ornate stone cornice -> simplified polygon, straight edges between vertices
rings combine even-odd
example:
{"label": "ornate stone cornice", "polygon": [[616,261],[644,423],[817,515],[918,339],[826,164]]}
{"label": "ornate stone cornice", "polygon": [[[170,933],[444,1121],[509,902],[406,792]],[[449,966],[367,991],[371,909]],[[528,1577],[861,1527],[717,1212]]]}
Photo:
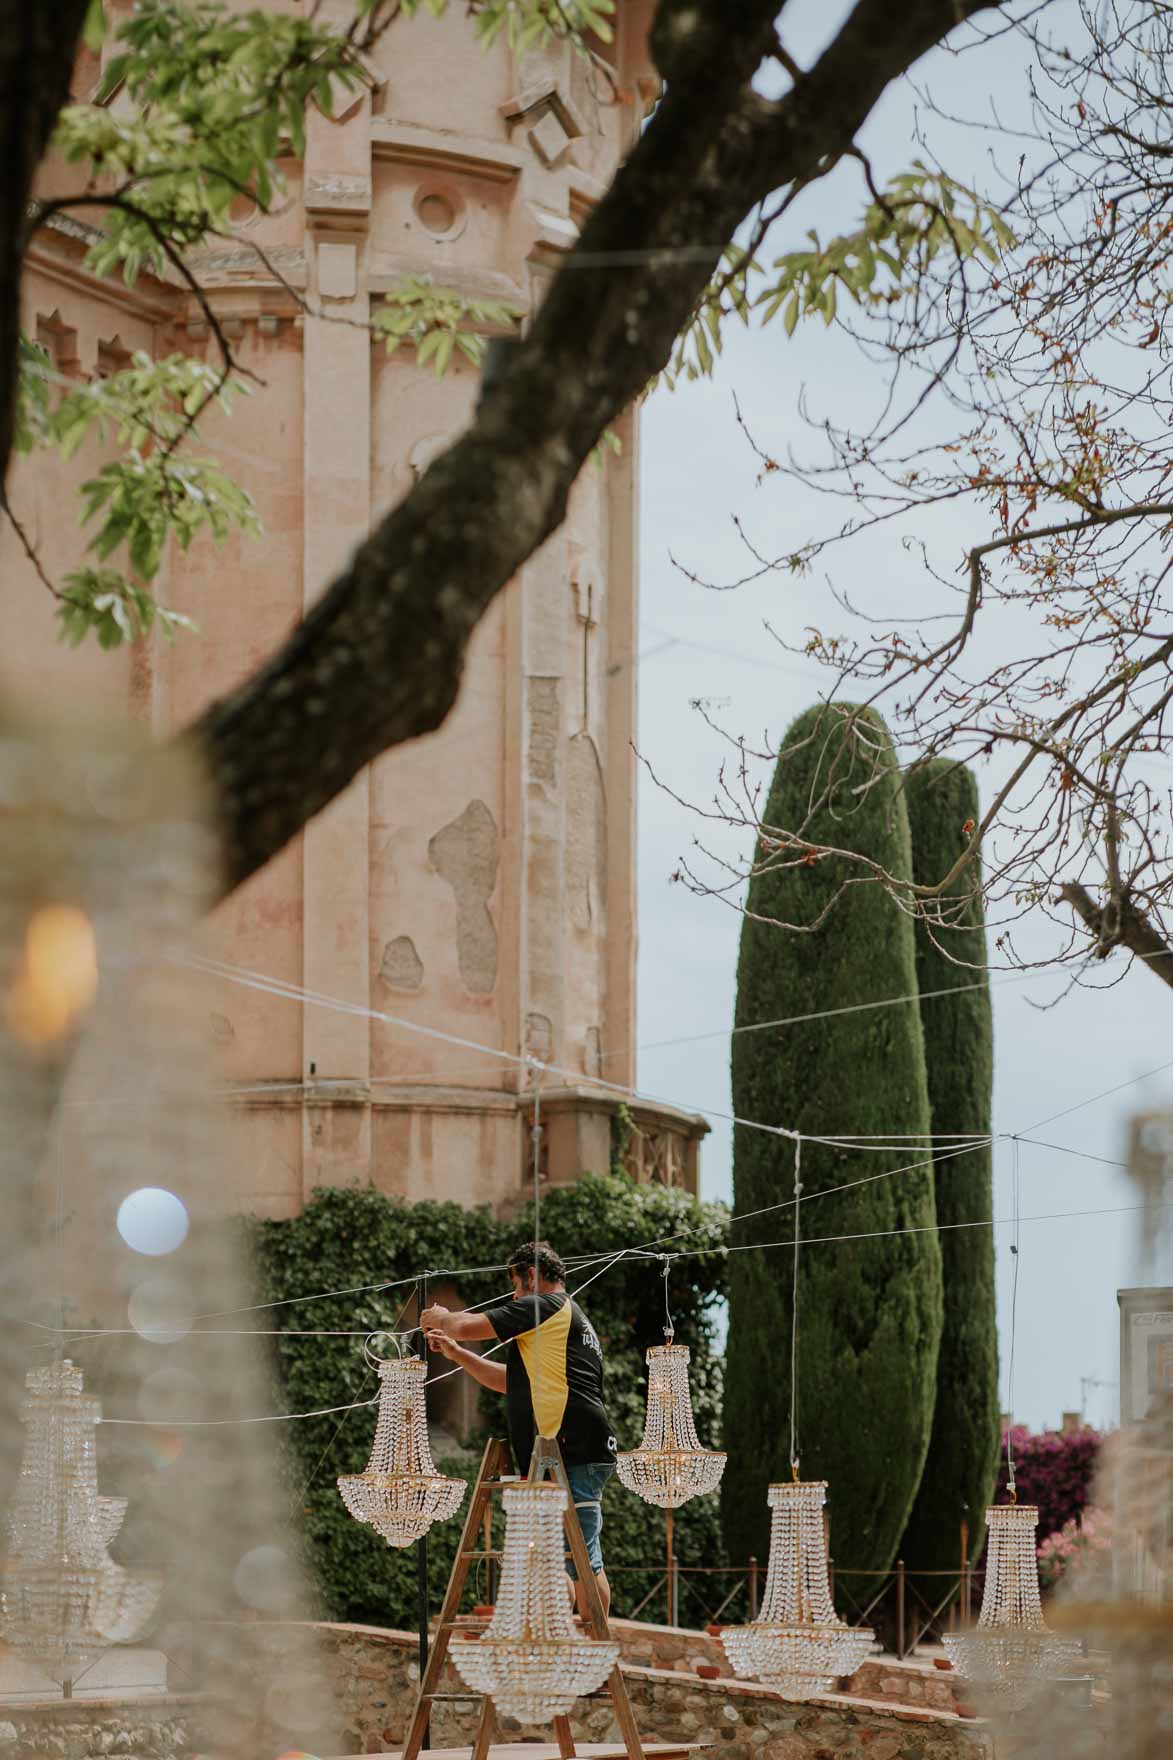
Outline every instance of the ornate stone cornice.
{"label": "ornate stone cornice", "polygon": [[493,182],[508,183],[521,174],[525,157],[523,150],[505,142],[450,135],[438,131],[376,117],[370,123],[372,156],[375,161],[406,163],[428,169],[467,174]]}

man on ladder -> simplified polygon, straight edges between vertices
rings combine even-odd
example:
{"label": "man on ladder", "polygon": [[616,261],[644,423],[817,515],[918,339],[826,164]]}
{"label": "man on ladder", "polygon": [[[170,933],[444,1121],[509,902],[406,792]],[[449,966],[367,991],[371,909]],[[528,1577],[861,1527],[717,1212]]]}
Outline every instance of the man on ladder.
{"label": "man on ladder", "polygon": [[[420,1318],[430,1346],[460,1366],[482,1386],[505,1395],[508,1432],[518,1471],[525,1477],[529,1470],[536,1434],[557,1439],[590,1564],[594,1572],[605,1615],[610,1609],[610,1591],[601,1550],[602,1494],[615,1468],[616,1440],[603,1402],[604,1365],[600,1342],[590,1322],[565,1288],[566,1267],[547,1241],[520,1245],[507,1262],[514,1295],[481,1312],[455,1312],[434,1304]],[[494,1340],[507,1344],[504,1363],[493,1362],[464,1347],[465,1341]],[[582,1587],[577,1585],[578,1612],[587,1616]],[[566,1567],[573,1586],[576,1572],[568,1553]]]}

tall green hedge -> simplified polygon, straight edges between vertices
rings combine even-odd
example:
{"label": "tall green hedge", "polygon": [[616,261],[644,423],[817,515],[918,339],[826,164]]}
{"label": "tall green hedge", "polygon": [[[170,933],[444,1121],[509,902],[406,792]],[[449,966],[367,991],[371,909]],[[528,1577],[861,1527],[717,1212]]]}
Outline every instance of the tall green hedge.
{"label": "tall green hedge", "polygon": [[[970,1558],[979,1556],[984,1536],[984,1511],[993,1492],[999,1449],[999,1398],[993,1237],[989,1227],[948,1227],[992,1218],[992,1151],[986,1148],[954,1157],[940,1150],[935,1167],[935,1194],[943,1265],[944,1315],[933,1429],[922,1481],[901,1547],[906,1563],[932,1571],[954,1570],[959,1562],[961,1521],[968,1521]],[[917,921],[916,952],[931,1115],[934,1132],[988,1133],[992,1117],[993,1047],[980,867],[974,866],[961,875],[943,900],[943,924]],[[978,784],[967,769],[941,758],[909,774],[906,789],[916,881],[935,885],[948,873],[967,838],[966,825],[979,817]]]}
{"label": "tall green hedge", "polygon": [[[941,1264],[935,1232],[932,1169],[927,1166],[820,1199],[818,1192],[904,1167],[916,1154],[860,1151],[806,1143],[803,1150],[803,1234],[812,1237],[930,1228],[883,1238],[808,1244],[801,1253],[799,1383],[802,1476],[828,1479],[832,1550],[841,1568],[886,1569],[894,1559],[918,1486],[930,1434],[941,1323]],[[926,1133],[929,1116],[911,920],[879,884],[850,884],[860,871],[840,857],[760,871],[751,881],[741,935],[736,1004],[736,1026],[910,995],[907,1005],[817,1019],[785,1028],[734,1034],[732,1058],[734,1111],[742,1117],[820,1134]],[[779,1241],[773,1251],[731,1252],[724,1436],[730,1458],[723,1485],[722,1518],[730,1557],[765,1556],[768,1528],[765,1494],[770,1480],[787,1477],[793,1211],[787,1208],[732,1224],[731,1247]],[[895,874],[911,873],[907,812],[887,730],[874,712],[820,705],[790,727],[779,758],[762,826],[867,854]],[[734,1145],[735,1216],[788,1200],[793,1188],[794,1146],[780,1138],[738,1125]],[[801,933],[784,924],[816,925]]]}
{"label": "tall green hedge", "polygon": [[[425,1268],[501,1265],[514,1245],[532,1232],[531,1212],[504,1223],[487,1210],[467,1211],[452,1203],[405,1204],[371,1189],[320,1190],[298,1218],[248,1224],[264,1299],[279,1302],[308,1291],[362,1286],[411,1276]],[[703,1250],[675,1268],[670,1286],[679,1340],[691,1345],[694,1400],[702,1438],[715,1440],[721,1401],[721,1364],[714,1337],[714,1310],[725,1294],[726,1211],[671,1190],[612,1175],[586,1175],[573,1187],[552,1191],[542,1199],[542,1231],[564,1255],[603,1253],[689,1230],[681,1244]],[[300,1510],[324,1616],[388,1626],[414,1625],[416,1602],[416,1549],[393,1550],[347,1514],[335,1486],[338,1474],[364,1468],[374,1429],[374,1409],[290,1424],[284,1427],[291,1501]],[[339,1405],[372,1395],[377,1379],[362,1362],[361,1338],[297,1337],[299,1328],[366,1332],[395,1326],[409,1287],[276,1308],[272,1322],[285,1330],[275,1342],[276,1393],[295,1411]],[[647,1345],[662,1342],[663,1282],[657,1261],[634,1257],[605,1270],[597,1265],[571,1277],[572,1290],[600,1271],[578,1297],[600,1335],[606,1357],[608,1403],[622,1448],[636,1445],[642,1433]],[[605,1546],[618,1611],[633,1608],[654,1584],[664,1545],[663,1515],[613,1483],[605,1504]],[[715,1499],[696,1500],[679,1513],[676,1548],[683,1563],[720,1562],[719,1518]],[[433,1529],[428,1549],[432,1610],[439,1605],[460,1531],[461,1517]],[[484,1432],[443,1468],[472,1479],[485,1435],[504,1434],[502,1401],[484,1396]],[[461,1297],[470,1304],[509,1290],[499,1269],[462,1281]],[[682,1588],[681,1618],[700,1617],[700,1600]],[[470,1587],[469,1605],[484,1595],[483,1579]],[[648,1609],[648,1617],[663,1617],[661,1599]]]}

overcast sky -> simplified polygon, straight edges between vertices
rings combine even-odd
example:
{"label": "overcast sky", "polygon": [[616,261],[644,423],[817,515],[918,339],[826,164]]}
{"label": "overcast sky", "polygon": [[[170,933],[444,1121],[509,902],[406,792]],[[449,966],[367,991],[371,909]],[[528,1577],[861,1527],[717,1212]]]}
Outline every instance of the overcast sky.
{"label": "overcast sky", "polygon": [[[689,582],[668,555],[709,579],[732,580],[745,572],[746,556],[731,519],[738,514],[764,550],[776,553],[811,534],[822,512],[777,478],[755,487],[757,468],[735,424],[734,394],[758,437],[771,453],[803,438],[797,403],[802,390],[817,411],[856,412],[877,382],[847,337],[805,324],[789,344],[778,327],[764,334],[733,333],[714,380],[655,395],[645,409],[642,449],[642,612],[640,732],[641,751],[677,792],[703,803],[711,798],[725,746],[689,702],[704,697],[731,731],[774,739],[819,692],[822,674],[777,647],[762,625],[766,619],[795,639],[809,622],[839,628],[822,575],[797,583],[781,576],[719,596]],[[1112,989],[1068,992],[1062,976],[994,977],[996,1132],[1036,1134],[1057,1148],[1021,1148],[1023,1216],[1131,1205],[1137,1198],[1124,1169],[1129,1115],[1171,1097],[1173,1071],[1145,1076],[1173,1058],[1173,993],[1138,968]],[[732,856],[744,854],[745,834],[714,834],[644,776],[640,796],[640,1090],[701,1110],[729,1111],[729,1041],[740,917],[716,899],[697,897],[669,879],[699,833]],[[1117,1288],[1137,1281],[1136,1217],[1122,1214],[1023,1224],[1014,1399],[1015,1416],[1037,1428],[1081,1406],[1092,1423],[1115,1422],[1118,1409]],[[833,578],[863,607],[891,616],[944,608],[915,562],[895,541],[878,541],[837,554]],[[951,108],[974,110],[984,91],[995,90],[1004,116],[1022,101],[1022,57],[1004,42],[962,59],[937,54],[918,73]],[[865,142],[881,177],[905,167],[912,153],[912,100],[908,92],[891,95],[871,123]],[[861,187],[853,165],[819,192],[776,245],[795,249],[806,225],[817,224],[824,235],[858,217]],[[718,1120],[703,1148],[703,1194],[731,1198],[731,1132]],[[821,7],[803,2],[787,8],[788,44],[807,59],[822,29]],[[1008,1230],[996,1229],[1004,1407],[1010,1302]],[[961,178],[985,176],[986,136],[952,137],[950,167]],[[997,1144],[995,1216],[1010,1215],[1011,1143]],[[959,555],[985,531],[960,522],[947,536]],[[991,653],[1014,637],[1004,620],[983,637]],[[657,1048],[657,1041],[709,1034],[695,1043]],[[869,1000],[867,973],[860,971],[860,1000]]]}

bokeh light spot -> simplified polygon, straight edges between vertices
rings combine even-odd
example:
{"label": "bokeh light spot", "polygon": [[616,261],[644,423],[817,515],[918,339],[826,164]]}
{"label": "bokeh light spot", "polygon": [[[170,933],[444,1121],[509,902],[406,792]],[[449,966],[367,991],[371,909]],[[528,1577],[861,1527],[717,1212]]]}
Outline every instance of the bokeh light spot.
{"label": "bokeh light spot", "polygon": [[240,1559],[234,1574],[234,1586],[241,1601],[260,1612],[275,1614],[286,1612],[296,1605],[301,1585],[299,1573],[292,1559],[282,1548],[271,1544],[255,1547]]}
{"label": "bokeh light spot", "polygon": [[5,1019],[15,1036],[30,1046],[45,1046],[63,1037],[96,999],[98,984],[97,946],[93,926],[85,912],[74,906],[55,904],[37,908],[27,924],[22,962],[5,1002]]}
{"label": "bokeh light spot", "polygon": [[187,1208],[177,1195],[163,1188],[144,1187],[130,1193],[122,1202],[117,1212],[117,1229],[125,1243],[135,1251],[145,1255],[158,1256],[173,1252],[185,1241],[189,1227]]}
{"label": "bokeh light spot", "polygon": [[190,1333],[194,1320],[194,1303],[188,1290],[177,1280],[166,1276],[144,1278],[134,1288],[128,1302],[128,1316],[132,1325],[142,1338],[152,1343],[167,1344],[178,1342]]}

